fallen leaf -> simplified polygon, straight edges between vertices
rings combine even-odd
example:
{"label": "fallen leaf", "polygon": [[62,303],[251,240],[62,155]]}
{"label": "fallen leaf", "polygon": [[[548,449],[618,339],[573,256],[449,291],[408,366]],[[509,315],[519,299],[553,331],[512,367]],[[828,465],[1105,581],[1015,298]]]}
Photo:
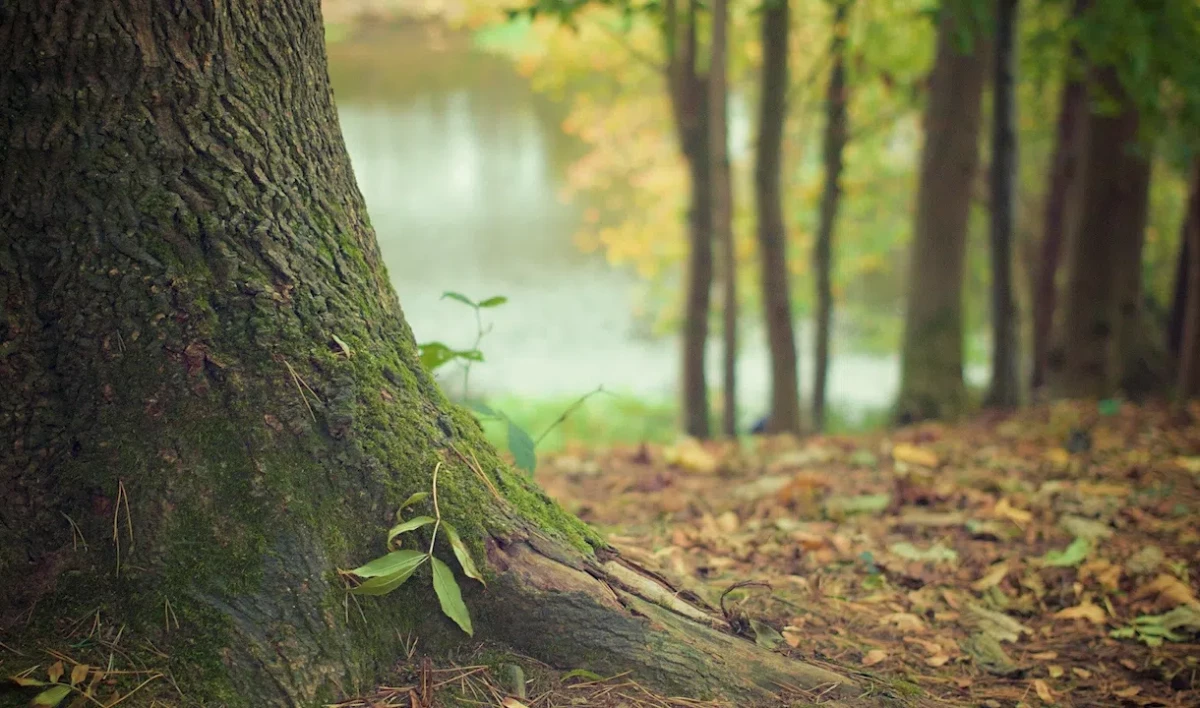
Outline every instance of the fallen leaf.
{"label": "fallen leaf", "polygon": [[891,625],[903,632],[912,633],[921,633],[926,631],[926,626],[924,621],[916,615],[911,613],[898,612],[886,615],[879,620],[879,625]]}
{"label": "fallen leaf", "polygon": [[1049,665],[1047,668],[1047,672],[1050,677],[1055,679],[1059,678],[1064,675],[1065,671],[1064,671],[1063,667],[1056,665]]}
{"label": "fallen leaf", "polygon": [[1076,538],[1067,548],[1061,551],[1055,550],[1048,551],[1041,560],[1044,565],[1052,567],[1071,567],[1080,565],[1092,551],[1092,543],[1084,538]]}
{"label": "fallen leaf", "polygon": [[77,664],[72,669],[70,676],[70,684],[73,686],[78,684],[85,680],[90,668],[87,664]]}
{"label": "fallen leaf", "polygon": [[1001,562],[993,565],[984,576],[972,584],[972,589],[978,592],[983,592],[998,585],[1009,572],[1009,565],[1005,562]]}
{"label": "fallen leaf", "polygon": [[1057,619],[1068,620],[1077,620],[1081,619],[1086,620],[1094,624],[1103,624],[1106,620],[1106,614],[1101,606],[1088,602],[1072,607],[1066,608],[1055,613],[1053,617]]}
{"label": "fallen leaf", "polygon": [[1162,609],[1170,609],[1183,605],[1193,605],[1200,604],[1189,585],[1174,576],[1163,573],[1158,575],[1155,579],[1139,588],[1132,595],[1134,600],[1154,599],[1158,607]]}
{"label": "fallen leaf", "polygon": [[870,650],[862,659],[862,665],[868,667],[873,666],[882,662],[887,659],[888,655],[886,651],[879,649]]}
{"label": "fallen leaf", "polygon": [[59,679],[64,673],[64,666],[62,661],[56,661],[49,667],[47,672],[50,683],[57,683]]}
{"label": "fallen leaf", "polygon": [[1043,651],[1031,655],[1030,658],[1035,660],[1042,661],[1053,660],[1059,657],[1057,651]]}
{"label": "fallen leaf", "polygon": [[1011,506],[1006,498],[1002,498],[995,506],[993,511],[996,516],[1009,520],[1019,525],[1024,525],[1029,523],[1033,518],[1033,513]]}
{"label": "fallen leaf", "polygon": [[951,657],[945,654],[939,654],[927,658],[924,662],[931,667],[940,667],[949,662]]}
{"label": "fallen leaf", "polygon": [[938,543],[926,549],[922,549],[909,542],[899,542],[888,547],[890,552],[907,560],[938,563],[947,563],[952,564],[957,562],[958,558],[957,552]]}
{"label": "fallen leaf", "polygon": [[512,697],[507,697],[502,700],[501,705],[504,708],[529,708],[526,704]]}
{"label": "fallen leaf", "polygon": [[1113,695],[1122,698],[1131,698],[1137,695],[1141,692],[1141,687],[1137,686],[1130,686],[1122,689],[1113,691]]}
{"label": "fallen leaf", "polygon": [[1079,667],[1072,667],[1072,673],[1084,679],[1090,679],[1092,675],[1092,672],[1086,669]]}
{"label": "fallen leaf", "polygon": [[1050,704],[1054,704],[1054,697],[1052,692],[1044,680],[1040,679],[1034,679],[1032,682],[1035,691],[1040,699],[1045,703]]}
{"label": "fallen leaf", "polygon": [[938,456],[930,450],[905,443],[901,443],[893,446],[892,455],[894,460],[900,462],[932,468],[936,468],[940,462]]}

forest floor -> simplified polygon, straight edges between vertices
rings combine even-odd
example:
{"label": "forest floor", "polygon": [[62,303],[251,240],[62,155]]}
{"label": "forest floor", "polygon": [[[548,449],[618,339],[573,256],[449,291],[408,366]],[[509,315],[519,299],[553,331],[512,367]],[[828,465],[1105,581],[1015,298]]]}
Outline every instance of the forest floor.
{"label": "forest floor", "polygon": [[[1045,405],[1010,417],[982,417],[955,426],[931,424],[871,435],[756,439],[739,443],[695,443],[564,450],[543,459],[535,476],[552,496],[599,529],[622,554],[743,619],[762,645],[923,695],[919,703],[952,706],[1200,707],[1200,406],[1186,412],[1110,403]],[[462,665],[423,675],[473,691],[480,704],[540,708],[562,705],[648,707],[708,705],[654,695],[622,676],[602,678],[582,672],[540,675],[524,700],[507,697],[485,666]]]}

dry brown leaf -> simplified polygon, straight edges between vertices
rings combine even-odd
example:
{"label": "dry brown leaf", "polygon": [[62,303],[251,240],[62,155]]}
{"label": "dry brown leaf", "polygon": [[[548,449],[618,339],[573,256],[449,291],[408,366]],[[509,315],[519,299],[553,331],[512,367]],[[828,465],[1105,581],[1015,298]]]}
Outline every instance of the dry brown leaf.
{"label": "dry brown leaf", "polygon": [[731,534],[737,531],[740,525],[740,520],[736,512],[730,510],[724,512],[716,518],[716,526],[724,533]]}
{"label": "dry brown leaf", "polygon": [[64,666],[62,661],[56,661],[47,670],[50,683],[57,683],[59,679],[64,673]]}
{"label": "dry brown leaf", "polygon": [[70,676],[70,684],[74,686],[79,684],[86,679],[90,667],[86,664],[77,664],[72,669]]}
{"label": "dry brown leaf", "polygon": [[1032,660],[1045,661],[1056,659],[1059,654],[1055,651],[1043,651],[1031,655]]}
{"label": "dry brown leaf", "polygon": [[1130,686],[1123,689],[1113,691],[1113,695],[1122,698],[1131,698],[1137,695],[1141,692],[1141,687],[1137,686]]}
{"label": "dry brown leaf", "polygon": [[939,465],[940,461],[937,455],[930,450],[905,443],[900,443],[895,446],[892,451],[893,459],[897,461],[931,468],[935,468]]}
{"label": "dry brown leaf", "polygon": [[786,628],[782,631],[782,635],[786,643],[792,648],[798,648],[803,640],[803,635],[798,632],[790,631]]}
{"label": "dry brown leaf", "polygon": [[515,698],[507,697],[502,700],[501,705],[504,708],[528,708],[528,706]]}
{"label": "dry brown leaf", "polygon": [[1052,616],[1057,619],[1070,620],[1084,619],[1094,624],[1103,624],[1106,620],[1106,614],[1103,608],[1090,602],[1084,602],[1079,605],[1067,608],[1057,612]]}
{"label": "dry brown leaf", "polygon": [[1086,669],[1079,667],[1072,667],[1072,672],[1079,677],[1084,679],[1088,679],[1092,677],[1092,672]]}
{"label": "dry brown leaf", "polygon": [[888,655],[886,651],[879,649],[872,649],[862,658],[862,665],[868,667],[873,666],[882,662],[887,659]]}
{"label": "dry brown leaf", "polygon": [[940,667],[949,662],[951,657],[945,654],[940,654],[931,656],[925,659],[925,663],[930,666],[935,668]]}
{"label": "dry brown leaf", "polygon": [[1034,679],[1032,682],[1034,689],[1040,699],[1047,704],[1053,704],[1055,701],[1053,693],[1044,680],[1040,679]]}

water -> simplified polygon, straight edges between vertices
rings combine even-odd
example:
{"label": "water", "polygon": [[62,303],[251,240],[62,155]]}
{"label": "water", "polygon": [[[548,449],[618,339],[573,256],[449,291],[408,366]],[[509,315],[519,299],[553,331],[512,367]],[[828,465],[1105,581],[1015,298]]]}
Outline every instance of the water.
{"label": "water", "polygon": [[[646,339],[633,316],[633,274],[608,267],[602,258],[582,254],[571,244],[585,205],[563,203],[557,198],[579,148],[560,132],[561,108],[534,94],[506,60],[472,50],[464,40],[429,41],[418,28],[393,28],[331,45],[331,66],[342,130],[393,283],[418,342],[434,340],[465,349],[475,341],[474,313],[458,302],[440,299],[444,290],[458,291],[476,300],[503,294],[510,302],[485,314],[485,326],[492,327],[480,346],[488,361],[472,369],[471,388],[475,394],[506,393],[532,397],[574,396],[599,386],[651,399],[674,397],[679,375],[680,352],[677,338]],[[852,413],[890,404],[898,385],[898,357],[837,353],[830,374],[830,402]],[[741,407],[750,416],[765,408],[769,388],[767,351],[761,328],[747,327],[739,366]],[[806,387],[812,380],[811,328],[801,327],[801,370]],[[710,381],[718,382],[719,348],[710,348]],[[443,382],[451,392],[462,383],[455,375]]]}

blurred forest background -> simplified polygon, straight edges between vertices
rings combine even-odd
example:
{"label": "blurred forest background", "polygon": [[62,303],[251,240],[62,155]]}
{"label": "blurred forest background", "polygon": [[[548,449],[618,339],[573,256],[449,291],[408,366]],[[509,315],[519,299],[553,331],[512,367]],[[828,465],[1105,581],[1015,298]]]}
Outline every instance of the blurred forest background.
{"label": "blurred forest background", "polygon": [[[572,401],[600,386],[614,395],[594,396],[546,439],[544,445],[673,439],[680,429],[698,437],[749,429],[842,431],[962,412],[986,403],[1009,406],[1050,394],[1099,398],[1174,393],[1195,375],[1176,364],[1195,350],[1185,345],[1186,258],[1183,246],[1195,147],[1200,42],[1195,3],[1094,0],[984,3],[967,0],[794,0],[772,4],[661,2],[644,5],[542,1],[531,12],[504,0],[323,0],[332,76],[344,137],[395,287],[418,340],[484,353],[467,378],[452,366],[438,371],[449,395],[485,399],[533,432],[548,427]],[[476,317],[444,291],[508,301]]]}

